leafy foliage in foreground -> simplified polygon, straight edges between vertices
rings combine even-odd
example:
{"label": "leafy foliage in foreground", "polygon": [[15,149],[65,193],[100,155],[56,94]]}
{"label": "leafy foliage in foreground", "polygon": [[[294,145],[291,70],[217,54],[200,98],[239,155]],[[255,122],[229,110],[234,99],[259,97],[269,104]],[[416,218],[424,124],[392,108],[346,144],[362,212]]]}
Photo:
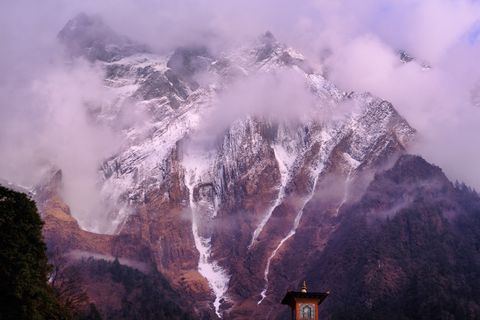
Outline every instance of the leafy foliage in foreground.
{"label": "leafy foliage in foreground", "polygon": [[34,202],[24,194],[10,190],[0,186],[0,320],[14,320],[31,319],[35,320],[50,319],[66,319],[70,318],[70,313],[58,300],[54,291],[47,282],[50,270],[46,253],[46,246],[43,240],[41,231],[43,225]]}

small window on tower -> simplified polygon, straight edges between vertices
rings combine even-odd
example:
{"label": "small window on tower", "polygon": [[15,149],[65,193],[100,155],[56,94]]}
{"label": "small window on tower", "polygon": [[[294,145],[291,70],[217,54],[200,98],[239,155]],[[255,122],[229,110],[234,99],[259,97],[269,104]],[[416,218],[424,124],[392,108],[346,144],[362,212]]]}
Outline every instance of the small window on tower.
{"label": "small window on tower", "polygon": [[303,305],[301,311],[301,319],[304,320],[313,320],[314,318],[314,313],[311,305]]}

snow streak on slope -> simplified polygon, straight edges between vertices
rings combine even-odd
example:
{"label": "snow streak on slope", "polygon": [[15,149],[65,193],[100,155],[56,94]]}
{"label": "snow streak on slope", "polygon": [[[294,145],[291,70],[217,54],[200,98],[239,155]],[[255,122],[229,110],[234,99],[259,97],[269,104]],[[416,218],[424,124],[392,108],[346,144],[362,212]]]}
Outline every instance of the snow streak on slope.
{"label": "snow streak on slope", "polygon": [[348,153],[344,153],[343,156],[349,165],[348,173],[346,177],[344,189],[344,193],[342,199],[336,209],[335,216],[337,216],[340,210],[346,202],[348,199],[350,191],[350,184],[353,178],[353,174],[360,164],[360,162],[352,158]]}
{"label": "snow streak on slope", "polygon": [[349,187],[351,179],[350,172],[346,179],[344,189],[344,194],[341,201],[340,202],[335,211],[335,216],[337,216],[338,215],[340,210],[346,202],[348,198],[349,191]]}
{"label": "snow streak on slope", "polygon": [[268,259],[267,262],[266,268],[264,272],[264,276],[265,284],[264,288],[260,294],[262,298],[256,304],[261,304],[267,295],[268,287],[269,283],[268,282],[268,276],[270,269],[271,262],[276,255],[279,250],[287,240],[294,236],[298,227],[303,214],[304,209],[307,204],[314,196],[317,183],[320,172],[323,170],[323,164],[313,172],[314,180],[311,192],[305,201],[302,207],[296,215],[292,229],[289,232],[279,243]]}
{"label": "snow streak on slope", "polygon": [[205,218],[204,212],[207,211],[207,222],[215,217],[217,208],[215,202],[206,204],[199,205],[195,199],[194,194],[195,188],[202,180],[202,176],[208,172],[210,162],[208,158],[204,159],[191,157],[183,162],[186,170],[185,179],[185,185],[189,191],[189,203],[191,211],[192,225],[192,231],[194,238],[195,246],[199,253],[198,271],[202,276],[206,278],[210,287],[215,295],[214,306],[217,316],[221,319],[220,307],[225,294],[228,289],[228,285],[230,277],[224,269],[219,266],[217,262],[211,259],[211,236],[205,236],[201,234],[200,225]]}
{"label": "snow streak on slope", "polygon": [[268,210],[266,215],[264,216],[255,230],[253,234],[251,242],[248,248],[249,249],[253,247],[258,237],[267,223],[276,207],[280,205],[285,195],[285,189],[287,184],[289,180],[289,171],[295,159],[294,155],[289,154],[281,145],[274,145],[273,148],[275,156],[280,172],[281,177],[278,195],[273,204]]}

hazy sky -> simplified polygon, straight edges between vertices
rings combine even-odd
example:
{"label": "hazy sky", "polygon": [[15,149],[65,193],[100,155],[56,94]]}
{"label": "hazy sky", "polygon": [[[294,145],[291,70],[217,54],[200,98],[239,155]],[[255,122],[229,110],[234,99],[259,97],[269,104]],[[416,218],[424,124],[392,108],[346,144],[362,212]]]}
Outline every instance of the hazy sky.
{"label": "hazy sky", "polygon": [[[24,184],[33,184],[41,173],[38,169],[52,161],[62,167],[71,187],[82,196],[79,201],[93,197],[92,190],[98,163],[115,150],[120,142],[114,133],[88,123],[84,106],[86,102],[103,103],[109,98],[102,86],[101,72],[97,67],[81,61],[65,65],[62,49],[55,36],[65,23],[78,12],[98,13],[116,30],[160,52],[167,52],[179,45],[205,42],[214,50],[223,50],[269,30],[280,40],[304,52],[312,62],[320,64],[329,78],[346,90],[369,91],[393,102],[395,107],[419,132],[418,142],[412,149],[443,168],[451,178],[465,181],[480,190],[480,167],[477,160],[480,155],[480,105],[480,75],[478,31],[480,27],[480,2],[471,0],[410,0],[396,1],[366,0],[266,0],[262,1],[190,0],[177,1],[155,0],[1,0],[0,5],[0,176]],[[401,64],[396,53],[401,48],[418,59],[418,63]],[[432,66],[428,71],[421,67],[422,62]]]}

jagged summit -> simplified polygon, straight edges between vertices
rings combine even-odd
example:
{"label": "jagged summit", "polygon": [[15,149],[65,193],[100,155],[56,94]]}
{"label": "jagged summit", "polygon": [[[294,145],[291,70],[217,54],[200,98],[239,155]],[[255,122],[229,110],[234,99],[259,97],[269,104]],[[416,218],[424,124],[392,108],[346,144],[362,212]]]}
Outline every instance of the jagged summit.
{"label": "jagged summit", "polygon": [[430,64],[425,61],[422,61],[412,55],[408,52],[404,50],[397,50],[397,53],[401,62],[404,63],[409,63],[414,62],[419,64],[424,70],[428,70],[432,68]]}
{"label": "jagged summit", "polygon": [[83,56],[91,61],[101,60],[106,62],[118,60],[136,53],[143,53],[148,51],[147,47],[136,43],[123,36],[119,35],[109,27],[99,15],[88,15],[84,13],[80,13],[67,22],[67,23],[58,35],[59,40],[65,45],[68,52],[74,56]]}
{"label": "jagged summit", "polygon": [[413,57],[407,52],[403,50],[398,50],[397,52],[401,61],[404,63],[408,63],[414,60],[415,58]]}
{"label": "jagged summit", "polygon": [[[112,127],[134,108],[143,112],[148,119],[141,126],[125,124],[120,133],[126,139],[120,151],[101,164],[99,179],[106,212],[97,222],[103,232],[139,241],[149,253],[158,269],[178,288],[182,288],[210,317],[241,318],[247,311],[253,314],[269,308],[278,301],[288,285],[296,282],[299,271],[288,261],[295,242],[308,237],[306,242],[321,248],[341,221],[343,209],[351,200],[356,181],[405,151],[415,132],[389,102],[367,93],[346,94],[312,67],[301,53],[277,41],[270,32],[259,40],[223,53],[212,54],[204,47],[183,47],[165,56],[138,50],[129,40],[117,35],[98,18],[81,15],[67,23],[58,38],[74,53],[98,62],[105,71],[105,86],[114,99],[110,105],[99,106],[95,115],[99,123]],[[283,86],[279,93],[276,80],[286,75],[298,77],[307,99],[289,99],[290,86]],[[276,97],[280,94],[292,105],[281,106],[298,112],[298,117],[278,118],[276,114],[256,112],[267,104],[273,104],[272,110],[277,110],[283,102]],[[293,270],[287,277],[279,275],[278,268],[282,263],[289,264]],[[231,105],[244,101],[253,105],[230,114]],[[254,81],[266,76],[272,84],[263,88]],[[210,134],[216,143],[202,143]],[[238,92],[237,83],[251,84]],[[207,130],[216,125],[220,128],[213,134]],[[308,260],[308,251],[296,251]],[[228,94],[234,98],[222,100]],[[239,255],[246,259],[232,259]]]}
{"label": "jagged summit", "polygon": [[262,36],[260,36],[258,40],[259,44],[257,54],[257,61],[261,61],[271,56],[271,55],[275,50],[280,48],[281,46],[274,36],[270,31],[265,32]]}
{"label": "jagged summit", "polygon": [[261,37],[261,39],[265,42],[275,42],[277,41],[276,38],[271,31],[266,31]]}
{"label": "jagged summit", "polygon": [[275,36],[269,31],[267,31],[258,37],[252,46],[251,53],[255,58],[255,63],[260,65],[265,64],[265,67],[268,67],[269,63],[273,62],[289,66],[295,65],[308,73],[312,73],[312,69],[303,55],[299,52],[277,40]]}

